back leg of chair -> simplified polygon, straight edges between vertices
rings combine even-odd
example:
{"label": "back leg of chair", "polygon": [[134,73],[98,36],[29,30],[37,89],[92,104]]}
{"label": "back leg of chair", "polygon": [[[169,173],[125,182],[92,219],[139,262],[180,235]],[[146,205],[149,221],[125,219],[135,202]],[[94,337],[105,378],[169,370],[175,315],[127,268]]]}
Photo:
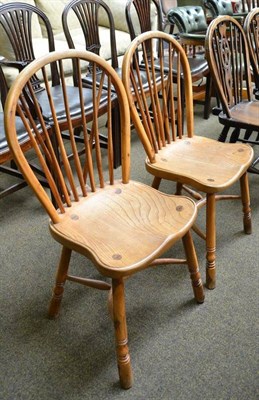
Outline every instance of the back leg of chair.
{"label": "back leg of chair", "polygon": [[206,78],[206,85],[205,96],[204,113],[203,115],[204,119],[209,119],[211,106],[212,87],[212,81],[210,73],[209,73]]}
{"label": "back leg of chair", "polygon": [[214,289],[216,284],[216,271],[215,267],[216,247],[216,203],[215,194],[207,193],[206,198],[206,253],[207,251],[206,257],[207,261],[206,270],[206,285],[208,289]]}
{"label": "back leg of chair", "polygon": [[199,267],[195,249],[190,231],[182,238],[182,239],[185,251],[187,261],[191,279],[192,281],[193,290],[195,298],[198,303],[203,303],[204,301],[204,295],[202,282],[201,277],[199,270]]}
{"label": "back leg of chair", "polygon": [[133,378],[130,359],[128,347],[127,327],[126,322],[125,300],[124,287],[124,282],[123,278],[119,279],[113,279],[112,282],[113,304],[113,316],[115,332],[117,355],[117,360],[120,382],[122,388],[127,389],[131,387],[133,383]]}
{"label": "back leg of chair", "polygon": [[227,137],[227,135],[229,131],[230,127],[226,125],[225,124],[222,130],[218,139],[218,141],[223,142],[225,142]]}
{"label": "back leg of chair", "polygon": [[163,180],[160,178],[155,176],[153,179],[152,186],[154,188],[158,190],[161,182]]}
{"label": "back leg of chair", "polygon": [[243,208],[243,218],[244,232],[247,234],[251,234],[252,232],[251,210],[250,205],[250,199],[249,188],[248,175],[246,172],[240,179],[241,196]]}
{"label": "back leg of chair", "polygon": [[67,278],[67,273],[70,261],[72,250],[69,249],[65,247],[63,247],[59,264],[57,272],[55,285],[53,289],[53,294],[50,303],[49,307],[48,314],[50,318],[55,318],[58,316],[60,308],[61,301],[63,296],[64,288],[65,283]]}

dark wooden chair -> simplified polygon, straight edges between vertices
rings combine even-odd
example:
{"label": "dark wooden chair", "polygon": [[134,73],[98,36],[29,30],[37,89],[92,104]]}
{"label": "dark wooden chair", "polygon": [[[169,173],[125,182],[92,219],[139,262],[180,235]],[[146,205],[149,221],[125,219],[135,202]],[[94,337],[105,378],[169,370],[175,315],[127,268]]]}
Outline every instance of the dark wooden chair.
{"label": "dark wooden chair", "polygon": [[[18,179],[11,178],[10,183],[7,178],[7,184],[0,192],[0,199],[1,199],[27,186],[27,184],[22,174],[18,169],[14,161],[13,156],[8,145],[6,135],[4,124],[4,114],[1,110],[0,115],[0,171],[10,177],[11,176]],[[23,152],[30,150],[32,145],[28,134],[20,117],[16,115],[15,119],[17,138],[19,144]],[[0,64],[0,84],[1,102],[2,108],[4,111],[6,99],[8,91],[8,86],[2,68]],[[22,67],[19,63],[13,62],[8,65],[19,70]],[[41,176],[40,180],[44,186],[48,187],[47,183],[42,176]],[[34,166],[31,161],[31,164],[37,172],[41,175],[41,171]],[[40,133],[40,128],[38,125],[39,131]]]}
{"label": "dark wooden chair", "polygon": [[[206,240],[207,257],[207,287],[211,289],[215,288],[216,246],[216,201],[223,199],[232,199],[236,197],[222,193],[236,182],[240,181],[244,228],[245,233],[251,233],[251,216],[248,177],[247,171],[253,159],[253,147],[240,143],[222,143],[204,136],[194,136],[192,89],[192,82],[188,60],[183,48],[172,36],[163,32],[155,31],[144,33],[136,38],[126,52],[123,62],[123,81],[128,97],[131,110],[131,116],[136,130],[147,154],[146,169],[154,178],[152,186],[158,189],[162,179],[176,182],[176,193],[180,195],[183,189],[195,197],[198,201],[198,209],[206,204],[206,235],[197,226],[193,227],[196,232]],[[137,74],[133,75],[132,70],[138,51],[142,51],[144,61],[141,66],[149,74],[150,96],[147,102],[142,90],[138,90],[137,102],[133,102],[132,97],[137,95],[129,88],[133,87],[137,88],[141,87],[141,82],[137,80]],[[183,128],[182,119],[183,112],[181,98],[183,95],[180,80],[184,78],[185,100],[185,119],[186,133]],[[158,88],[152,76],[159,66],[162,78],[162,88]],[[178,60],[177,69],[178,78],[175,82],[170,71],[176,55]],[[155,42],[158,48],[159,58],[155,49],[147,56],[147,49],[153,49]],[[169,67],[165,61],[169,58]],[[150,110],[155,118],[150,116]],[[205,193],[205,197],[204,198],[201,192]],[[240,199],[239,194],[236,198]]]}
{"label": "dark wooden chair", "polygon": [[[161,6],[160,2],[157,0],[128,0],[126,4],[126,16],[130,34],[132,40],[138,35],[138,31],[136,25],[135,27],[132,21],[132,12],[135,10],[137,13],[139,21],[139,26],[141,33],[152,30],[156,29],[162,32],[163,28],[163,20]],[[209,70],[207,62],[204,57],[202,58],[196,58],[192,57],[188,57],[188,61],[190,66],[191,72],[192,81],[195,83],[200,82],[209,75]],[[210,90],[209,89],[210,85],[199,84],[196,87],[197,90],[194,92],[194,100],[200,101],[204,97],[208,100]],[[151,15],[152,11],[151,7],[155,8],[157,21],[157,25],[156,28],[151,26]],[[174,65],[172,72],[175,77],[176,74]],[[181,84],[184,84],[183,80]],[[207,113],[205,113],[207,118]]]}
{"label": "dark wooden chair", "polygon": [[249,12],[245,20],[244,25],[244,30],[246,34],[251,65],[253,70],[253,80],[255,84],[255,88],[254,92],[256,97],[259,101],[259,8],[256,8]]}
{"label": "dark wooden chair", "polygon": [[[181,43],[186,50],[187,54],[189,55],[188,60],[190,60],[190,68],[193,62],[192,59],[204,60],[205,56],[204,45],[206,32],[208,27],[204,10],[199,6],[194,6],[190,5],[190,6],[175,7],[169,11],[167,15],[168,21],[177,26],[179,33],[179,39]],[[205,90],[204,113],[204,119],[209,119],[212,91],[212,84],[210,74],[207,72],[206,79],[206,84],[198,85],[193,85],[194,100],[199,100],[201,93]]]}
{"label": "dark wooden chair", "polygon": [[[102,44],[100,40],[99,25],[99,19],[100,15],[106,15],[109,27],[109,44],[106,46],[105,51],[110,53],[110,61],[112,66],[121,77],[121,69],[119,66],[117,54],[115,30],[113,16],[107,4],[101,0],[73,0],[65,5],[62,15],[62,23],[64,32],[69,48],[75,49],[76,45],[70,33],[69,22],[69,17],[73,14],[78,18],[78,26],[82,29],[82,34],[85,40],[85,46],[86,50],[94,52],[96,54],[101,55],[102,48]],[[120,131],[117,99],[114,102],[113,112],[114,138],[113,136],[114,150],[114,162],[116,168],[121,164],[120,137]],[[87,75],[83,76],[83,83],[85,87],[92,87],[93,75],[92,77],[91,69]],[[107,84],[105,81],[102,86],[106,89]],[[98,80],[98,70],[96,79]]]}
{"label": "dark wooden chair", "polygon": [[[213,20],[208,29],[205,42],[206,50],[206,54],[215,86],[221,103],[222,109],[218,116],[220,124],[224,125],[218,141],[226,141],[229,131],[231,131],[230,142],[240,141],[254,145],[259,145],[259,102],[253,99],[251,73],[249,54],[248,47],[244,31],[239,23],[233,18],[229,16],[221,16]],[[257,157],[250,170],[255,172],[255,165],[259,162]]]}
{"label": "dark wooden chair", "polygon": [[[7,188],[1,189],[0,194],[0,199],[28,185],[24,180],[21,172],[17,170],[16,166],[14,165],[13,158],[8,145],[5,132],[4,123],[4,116],[3,112],[0,112],[0,172],[19,178],[17,183],[12,183]],[[21,145],[23,142],[23,152],[27,149],[24,147],[29,147],[29,137],[26,130],[24,128],[21,120],[18,116],[16,119],[16,129],[18,140]],[[8,89],[4,74],[0,65],[0,80],[1,98],[2,108],[4,109],[6,97]]]}
{"label": "dark wooden chair", "polygon": [[[54,38],[52,28],[46,15],[38,8],[26,3],[8,3],[0,6],[0,24],[6,33],[7,37],[12,47],[15,60],[23,63],[23,66],[27,65],[35,59],[35,53],[32,24],[33,18],[36,16],[39,20],[46,33],[48,44],[49,53],[55,50]],[[46,72],[52,83],[49,89],[54,102],[58,120],[64,136],[68,137],[65,132],[68,127],[68,123],[65,118],[65,105],[63,99],[62,83],[58,73],[57,65],[54,63],[50,65],[50,70]],[[31,79],[33,89],[42,110],[42,113],[47,123],[54,128],[51,112],[49,108],[48,94],[42,83],[42,77],[34,75]],[[69,101],[70,112],[73,117],[70,122],[74,128],[78,128],[81,121],[80,114],[81,110],[77,87],[76,76],[74,73],[74,81],[72,85],[67,86],[67,94]],[[84,88],[83,92],[85,107],[85,112],[90,116],[93,112],[93,105],[91,101],[91,97],[92,90],[88,88]],[[102,108],[104,114],[107,109],[107,96],[103,88],[102,103]],[[107,138],[101,135],[99,136],[103,147],[107,148]],[[83,141],[79,134],[75,137],[79,142]],[[71,75],[75,69],[71,64]]]}
{"label": "dark wooden chair", "polygon": [[231,16],[236,19],[243,25],[244,20],[248,13],[254,8],[258,7],[259,3],[258,0],[243,0],[239,1],[223,0],[204,0],[203,4],[205,8],[209,10],[213,18],[217,18],[215,17],[222,15],[227,15]]}
{"label": "dark wooden chair", "polygon": [[[195,297],[198,303],[202,303],[204,299],[203,289],[190,230],[195,221],[197,210],[194,201],[186,197],[166,195],[144,184],[130,180],[130,118],[128,101],[121,79],[108,62],[92,52],[73,50],[62,52],[53,52],[33,62],[23,70],[9,92],[5,109],[5,122],[8,141],[17,164],[50,218],[49,226],[52,237],[63,247],[48,315],[55,318],[58,314],[66,280],[77,282],[96,289],[107,290],[110,294],[110,308],[112,312],[115,330],[117,359],[121,386],[126,389],[132,386],[132,374],[128,346],[124,294],[124,285],[126,278],[148,267],[161,264],[184,263],[188,264]],[[89,63],[93,74],[92,91],[92,102],[94,106],[93,120],[85,118],[83,101],[81,105],[81,120],[85,145],[85,153],[79,158],[69,107],[66,107],[66,117],[70,136],[71,150],[64,144],[54,105],[50,94],[49,105],[55,126],[54,133],[62,162],[60,167],[52,141],[36,97],[32,89],[31,77],[41,72],[43,77],[51,62],[57,62],[63,83],[64,103],[68,102],[66,95],[66,82],[62,73],[63,63],[70,59],[77,65],[78,83],[78,97],[83,98],[82,76],[81,71],[85,62]],[[59,209],[54,208],[47,194],[35,176],[18,142],[15,121],[16,112],[22,118],[24,125],[33,143],[34,152],[45,173]],[[118,99],[121,131],[122,151],[122,168],[120,177],[114,178],[112,136],[112,95],[115,91]],[[98,137],[98,121],[102,88],[95,78],[98,72],[107,83],[108,97],[108,152],[101,149]],[[68,272],[72,250],[86,257],[106,279],[94,280],[76,276]],[[163,254],[178,240],[182,240],[186,254],[186,260],[167,259]],[[32,93],[31,99],[42,130],[45,134],[45,141],[40,140],[27,99],[23,94],[28,91]],[[49,80],[43,79],[48,91]],[[72,149],[73,161],[68,157]],[[32,129],[36,134],[35,141]],[[111,278],[111,284],[106,280]],[[91,137],[87,133],[90,129]]]}

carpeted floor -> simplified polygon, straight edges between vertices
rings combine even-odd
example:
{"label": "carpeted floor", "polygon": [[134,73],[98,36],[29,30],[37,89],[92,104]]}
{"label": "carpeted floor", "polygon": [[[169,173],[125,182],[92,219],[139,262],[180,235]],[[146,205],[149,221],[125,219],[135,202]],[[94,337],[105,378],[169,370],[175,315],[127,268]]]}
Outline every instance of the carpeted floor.
{"label": "carpeted floor", "polygon": [[[119,388],[114,345],[113,326],[107,311],[107,294],[67,282],[60,318],[54,321],[47,318],[47,309],[60,250],[58,244],[53,241],[48,232],[48,218],[27,187],[3,200],[0,205],[1,281],[1,342],[0,400],[119,400],[255,400],[259,398],[258,383],[258,278],[259,256],[259,177],[251,174],[250,179],[253,226],[253,235],[245,235],[242,231],[242,210],[239,202],[222,202],[217,204],[217,288],[212,291],[205,290],[206,299],[203,305],[196,305],[186,267],[178,266],[160,267],[141,272],[126,282],[127,317],[130,350],[135,381],[132,389],[125,391]],[[137,139],[133,134],[132,141],[132,178],[150,183],[151,179],[144,169],[144,154]],[[208,121],[203,120],[201,106],[195,106],[196,133],[216,138],[220,130],[217,118],[212,115]],[[80,256],[75,255],[72,261],[72,268],[79,273],[99,277],[94,268]],[[193,234],[202,274],[205,280],[205,243]],[[178,244],[174,249],[174,254],[179,257],[183,249]],[[171,193],[173,186],[167,183],[160,188]],[[204,223],[204,214],[202,210],[199,215],[200,224]],[[5,178],[1,175],[1,186]]]}

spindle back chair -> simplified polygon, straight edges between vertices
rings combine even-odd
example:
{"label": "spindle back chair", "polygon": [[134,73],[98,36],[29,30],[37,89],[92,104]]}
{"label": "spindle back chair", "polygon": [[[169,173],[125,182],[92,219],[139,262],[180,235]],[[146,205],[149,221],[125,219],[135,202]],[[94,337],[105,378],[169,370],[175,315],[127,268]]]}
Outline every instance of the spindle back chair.
{"label": "spindle back chair", "polygon": [[[206,240],[207,254],[207,286],[211,289],[215,287],[216,229],[216,200],[236,197],[218,194],[231,187],[238,180],[241,184],[241,193],[244,216],[244,229],[246,233],[251,233],[251,216],[247,170],[251,163],[253,156],[253,151],[251,147],[243,144],[226,144],[211,139],[206,136],[198,136],[194,134],[194,124],[191,76],[188,61],[183,48],[171,35],[159,31],[145,32],[136,38],[126,52],[123,63],[123,80],[129,100],[132,120],[147,155],[146,168],[154,177],[152,186],[158,189],[162,179],[170,180],[177,183],[176,193],[180,194],[183,188],[194,195],[198,202],[198,207],[206,206],[206,234],[195,228],[197,232]],[[141,89],[141,81],[136,74],[131,73],[139,50],[143,52],[143,61],[140,68],[145,71],[148,76],[150,98],[148,100]],[[159,70],[162,78],[161,88],[157,87],[153,78],[154,73]],[[176,71],[177,80],[173,79],[171,72],[175,57],[177,60]],[[185,109],[182,108],[182,96],[185,96]],[[184,80],[184,94],[182,90],[181,80]],[[197,191],[205,193],[205,198]],[[132,94],[131,86],[136,90]],[[157,51],[153,49],[156,42]],[[135,103],[132,98],[136,98]]]}
{"label": "spindle back chair", "polygon": [[[194,294],[197,302],[203,302],[204,296],[197,260],[190,232],[197,214],[195,203],[187,197],[166,195],[146,185],[130,180],[130,117],[127,97],[121,80],[108,62],[92,52],[72,50],[61,52],[53,52],[33,62],[22,71],[10,90],[6,103],[5,120],[8,142],[17,164],[50,218],[49,228],[52,236],[62,247],[62,252],[49,309],[49,316],[55,318],[58,314],[66,280],[77,282],[96,289],[107,290],[110,294],[110,307],[114,322],[118,366],[121,386],[126,389],[132,386],[132,373],[127,341],[127,332],[124,293],[124,278],[148,267],[161,264],[186,263],[189,268]],[[70,113],[66,79],[63,74],[63,62],[73,62],[78,83],[77,89],[80,102],[81,125],[83,130],[84,146],[84,153],[79,158],[78,143],[74,137],[73,123]],[[55,208],[28,163],[16,138],[15,113],[20,116],[33,144],[33,155],[38,159],[48,181],[58,208]],[[52,62],[56,62],[59,71],[70,141],[66,143],[62,136],[46,72]],[[111,283],[106,281],[75,276],[68,272],[69,264],[72,251],[80,253],[93,263],[101,275],[111,279]],[[122,165],[116,176],[113,169],[112,116],[113,95],[118,99],[121,131]],[[36,73],[41,72],[48,95],[54,129],[48,130],[30,79]],[[107,85],[107,116],[108,152],[101,149],[98,134],[98,120],[101,113],[103,92],[102,87],[104,80]],[[90,119],[85,113],[82,79],[82,74],[85,64],[90,65],[93,78],[92,95],[93,115]],[[187,259],[160,258],[177,240],[182,240]],[[44,135],[44,141],[39,134],[32,115],[30,104],[34,105],[34,110]],[[97,70],[101,75],[101,79],[97,81]],[[73,158],[67,156],[72,152]]]}

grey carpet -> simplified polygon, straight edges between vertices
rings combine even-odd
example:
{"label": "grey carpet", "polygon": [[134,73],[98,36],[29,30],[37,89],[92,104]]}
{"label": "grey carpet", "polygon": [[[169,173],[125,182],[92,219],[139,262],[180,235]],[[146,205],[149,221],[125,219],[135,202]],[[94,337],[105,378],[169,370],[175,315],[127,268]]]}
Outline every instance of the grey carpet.
{"label": "grey carpet", "polygon": [[[166,400],[258,400],[258,354],[257,350],[258,324],[259,212],[259,177],[251,174],[250,179],[253,226],[253,235],[245,235],[242,231],[242,213],[240,202],[222,202],[217,204],[217,288],[213,291],[205,290],[206,299],[204,305],[195,305],[188,273],[185,266],[169,266],[143,271],[126,282],[127,318],[130,350],[135,382],[131,390],[125,391],[119,388],[115,354],[113,328],[107,312],[107,293],[89,289],[73,283],[67,283],[60,318],[54,321],[47,318],[47,308],[60,251],[59,247],[49,235],[46,215],[27,187],[0,202],[1,283],[1,321],[0,400],[85,400],[89,399]],[[149,184],[152,178],[144,170],[144,154],[135,134],[132,138],[132,178],[140,180]],[[211,116],[208,121],[203,121],[201,107],[195,106],[196,133],[216,138],[220,130],[217,117]],[[75,255],[72,260],[72,268],[79,273],[99,277],[94,268],[80,256]],[[203,278],[205,280],[205,243],[193,234]],[[173,249],[172,254],[178,256],[183,252],[180,244]],[[171,193],[174,185],[166,183],[160,188]],[[204,210],[199,213],[199,222],[204,223]]]}

